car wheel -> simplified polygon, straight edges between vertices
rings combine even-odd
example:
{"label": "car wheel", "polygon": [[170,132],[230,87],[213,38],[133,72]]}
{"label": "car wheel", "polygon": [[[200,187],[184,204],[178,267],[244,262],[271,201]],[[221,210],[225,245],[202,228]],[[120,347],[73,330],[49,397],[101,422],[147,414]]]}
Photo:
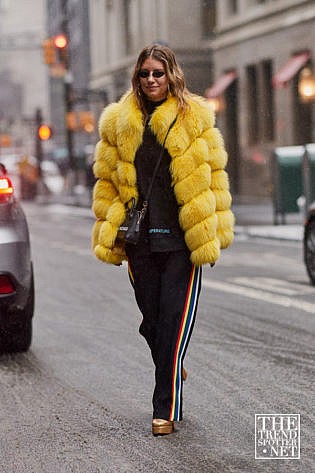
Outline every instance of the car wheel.
{"label": "car wheel", "polygon": [[304,247],[304,256],[307,272],[310,278],[311,283],[315,286],[315,220],[311,220],[308,224],[305,230]]}
{"label": "car wheel", "polygon": [[33,264],[31,267],[31,281],[29,295],[27,301],[27,302],[23,311],[23,317],[26,319],[32,319],[34,311],[35,299],[34,281]]}
{"label": "car wheel", "polygon": [[9,353],[24,352],[29,349],[32,341],[32,320],[34,309],[34,284],[33,271],[32,269],[31,283],[29,295],[25,307],[14,314],[7,314],[1,323],[0,340],[0,353]]}
{"label": "car wheel", "polygon": [[0,353],[11,353],[26,352],[30,347],[32,339],[32,319],[26,319],[3,325],[0,335]]}

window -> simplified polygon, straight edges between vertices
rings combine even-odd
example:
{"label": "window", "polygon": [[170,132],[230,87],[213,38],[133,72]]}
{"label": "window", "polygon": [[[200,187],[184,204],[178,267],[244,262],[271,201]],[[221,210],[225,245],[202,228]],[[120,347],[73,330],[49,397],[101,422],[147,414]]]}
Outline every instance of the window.
{"label": "window", "polygon": [[202,0],[201,3],[201,26],[202,36],[205,37],[211,37],[214,33],[216,25],[216,1],[214,0]]}
{"label": "window", "polygon": [[230,178],[231,189],[233,193],[239,194],[241,153],[240,150],[239,137],[240,133],[239,126],[239,107],[238,84],[238,79],[235,79],[225,91],[225,100],[228,105],[226,108],[226,147],[228,155],[232,158],[228,160],[227,168]]}
{"label": "window", "polygon": [[249,5],[254,8],[260,5],[265,5],[270,4],[272,0],[250,0],[250,4]]}
{"label": "window", "polygon": [[248,143],[251,145],[258,143],[260,139],[266,142],[273,141],[275,136],[275,118],[274,95],[274,89],[272,83],[273,73],[272,60],[266,60],[257,65],[250,65],[246,68],[247,88],[247,117]]}
{"label": "window", "polygon": [[123,5],[124,24],[125,44],[125,51],[127,55],[131,53],[132,51],[132,44],[131,23],[131,0],[124,0]]}
{"label": "window", "polygon": [[0,11],[5,12],[7,9],[8,11],[9,4],[8,0],[0,0]]}
{"label": "window", "polygon": [[293,118],[293,134],[294,144],[301,145],[312,142],[313,141],[312,132],[313,126],[312,107],[312,103],[302,103],[299,96],[298,92],[298,88],[299,74],[296,74],[293,80],[292,88]]}
{"label": "window", "polygon": [[247,99],[248,107],[247,106],[248,117],[248,143],[253,144],[257,143],[259,138],[259,126],[258,103],[258,85],[257,68],[255,65],[251,65],[246,68],[247,84],[248,101]]}
{"label": "window", "polygon": [[238,0],[228,0],[228,13],[231,15],[236,15],[234,14],[238,13],[239,8],[238,7]]}
{"label": "window", "polygon": [[262,80],[262,88],[261,92],[262,106],[262,112],[261,116],[262,122],[262,132],[264,140],[268,141],[272,141],[274,138],[274,125],[275,121],[274,112],[274,89],[272,85],[272,78],[273,74],[272,65],[272,61],[267,60],[262,62],[261,66]]}

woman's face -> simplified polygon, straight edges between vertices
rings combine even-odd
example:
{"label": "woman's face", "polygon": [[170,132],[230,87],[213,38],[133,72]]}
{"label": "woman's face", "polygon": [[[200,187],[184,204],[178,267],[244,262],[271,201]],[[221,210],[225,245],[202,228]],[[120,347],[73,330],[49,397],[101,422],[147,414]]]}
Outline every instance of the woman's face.
{"label": "woman's face", "polygon": [[141,68],[139,74],[140,85],[143,92],[148,99],[154,102],[160,101],[166,98],[168,94],[168,85],[169,83],[164,66],[164,65],[161,61],[151,58],[147,58],[143,63]]}

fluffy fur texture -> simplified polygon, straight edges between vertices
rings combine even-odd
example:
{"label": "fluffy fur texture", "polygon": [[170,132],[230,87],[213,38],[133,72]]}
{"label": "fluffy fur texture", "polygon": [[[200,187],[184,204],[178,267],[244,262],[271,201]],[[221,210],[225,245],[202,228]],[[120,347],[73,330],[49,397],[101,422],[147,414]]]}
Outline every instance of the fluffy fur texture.
{"label": "fluffy fur texture", "polygon": [[[202,97],[192,96],[189,100],[189,107],[185,113],[179,114],[176,122],[169,134],[165,145],[172,159],[170,168],[175,195],[179,206],[179,222],[185,234],[185,241],[191,253],[191,262],[198,266],[208,263],[213,263],[219,258],[220,249],[228,247],[233,240],[233,230],[234,218],[230,209],[231,203],[228,176],[224,169],[228,160],[220,132],[214,126],[214,113]],[[96,256],[103,261],[112,264],[120,264],[126,257],[123,246],[115,246],[116,231],[125,218],[125,207],[133,197],[137,199],[138,194],[134,161],[136,152],[142,141],[144,127],[141,113],[131,92],[128,92],[120,101],[105,108],[99,122],[100,140],[96,147],[94,168],[94,173],[97,180],[93,194],[93,210],[97,220],[93,228],[93,248]],[[150,126],[158,141],[162,144],[168,129],[177,114],[177,98],[170,97],[153,112],[150,122]]]}

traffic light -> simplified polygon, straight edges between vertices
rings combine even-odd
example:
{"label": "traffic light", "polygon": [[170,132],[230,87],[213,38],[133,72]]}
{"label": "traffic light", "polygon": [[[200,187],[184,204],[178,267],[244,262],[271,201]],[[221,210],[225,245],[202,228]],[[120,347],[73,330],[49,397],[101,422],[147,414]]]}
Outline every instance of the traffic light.
{"label": "traffic light", "polygon": [[66,114],[66,121],[67,129],[73,131],[83,131],[87,133],[92,133],[95,128],[95,117],[91,111],[85,111],[79,110],[81,111],[71,111]]}
{"label": "traffic light", "polygon": [[43,124],[38,127],[38,136],[41,141],[45,141],[51,138],[52,134],[52,130],[48,125],[44,124]]}
{"label": "traffic light", "polygon": [[80,125],[83,130],[88,133],[92,133],[94,131],[95,125],[95,119],[93,113],[90,111],[80,111],[79,114]]}
{"label": "traffic light", "polygon": [[44,60],[45,64],[50,65],[51,65],[55,64],[56,60],[56,54],[54,40],[53,38],[48,38],[44,40],[42,44]]}
{"label": "traffic light", "polygon": [[68,57],[68,52],[67,48],[68,44],[68,40],[66,36],[63,34],[59,34],[54,38],[53,42],[57,52],[59,62],[65,65],[66,66],[67,65]]}
{"label": "traffic light", "polygon": [[0,148],[7,147],[11,147],[12,145],[12,139],[10,135],[6,134],[0,134]]}
{"label": "traffic light", "polygon": [[67,129],[73,131],[77,131],[79,128],[78,117],[76,113],[76,112],[71,111],[66,113],[66,123]]}

